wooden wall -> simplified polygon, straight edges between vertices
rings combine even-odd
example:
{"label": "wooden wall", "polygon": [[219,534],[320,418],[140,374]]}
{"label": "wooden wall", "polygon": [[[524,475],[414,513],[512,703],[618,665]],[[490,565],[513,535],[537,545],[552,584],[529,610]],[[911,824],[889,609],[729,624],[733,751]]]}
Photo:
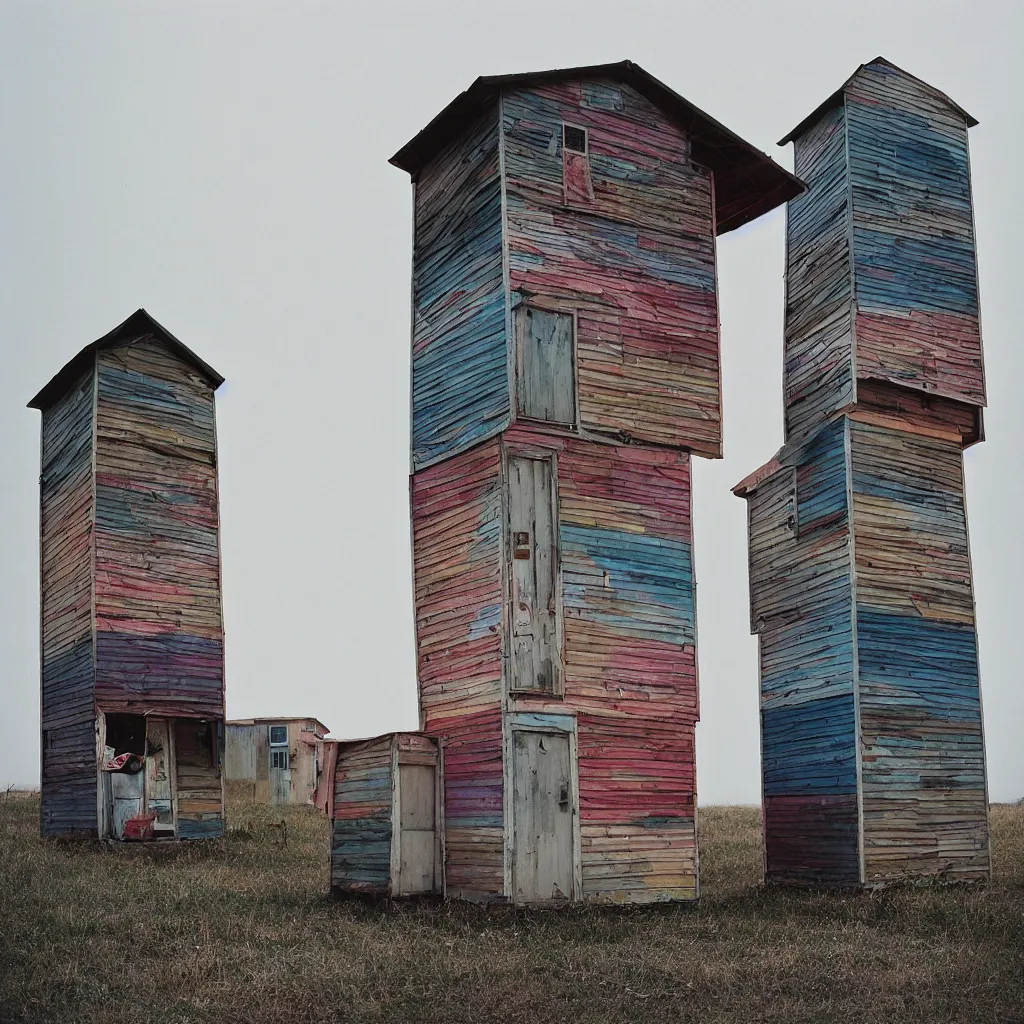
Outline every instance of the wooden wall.
{"label": "wooden wall", "polygon": [[90,368],[61,399],[44,411],[42,419],[41,516],[42,826],[43,835],[95,833],[97,826],[97,778],[96,725],[93,698],[93,644],[92,639],[91,540],[93,519],[92,454],[94,373]]}
{"label": "wooden wall", "polygon": [[221,723],[214,721],[201,721],[194,719],[179,719],[173,723],[175,734],[175,770],[176,836],[181,839],[217,838],[224,834],[223,785],[222,780],[223,736]]}
{"label": "wooden wall", "polygon": [[826,113],[820,121],[794,141],[794,171],[810,188],[787,205],[787,220],[784,392],[787,441],[799,438],[818,428],[827,417],[849,403],[853,396],[851,273],[849,238],[848,182],[844,112],[841,106]]}
{"label": "wooden wall", "polygon": [[689,457],[685,453],[605,444],[515,426],[502,439],[511,446],[541,447],[557,453],[565,635],[565,695],[557,701],[545,696],[503,698],[502,469],[497,440],[415,475],[412,482],[420,695],[425,731],[444,742],[447,893],[468,898],[500,898],[504,893],[502,710],[577,713],[584,897],[625,902],[696,896],[694,729],[698,714],[689,496]]}
{"label": "wooden wall", "polygon": [[690,504],[690,456],[682,452],[603,444],[572,437],[559,438],[517,425],[505,436],[508,444],[550,447],[558,454],[559,536],[565,627],[564,697],[558,701],[531,695],[510,700],[510,710],[577,713],[580,825],[583,895],[588,900],[629,903],[697,897],[696,802],[694,731],[699,716]]}
{"label": "wooden wall", "polygon": [[386,894],[389,886],[392,829],[392,737],[391,734],[366,741],[339,744],[335,772],[331,851],[331,886],[338,891]]}
{"label": "wooden wall", "polygon": [[450,895],[478,899],[503,891],[502,749],[502,495],[500,442],[495,439],[414,475],[411,481],[415,607],[421,727],[444,744],[444,789],[447,856],[447,889]]}
{"label": "wooden wall", "polygon": [[[721,411],[713,188],[711,173],[689,162],[689,140],[646,100],[622,84],[571,82],[507,92],[502,96],[504,182],[511,303],[536,295],[539,306],[576,312],[580,424],[588,429],[687,448],[712,457],[721,456]],[[567,164],[562,149],[562,125],[566,122],[589,130],[589,178],[583,191],[564,185]]]}
{"label": "wooden wall", "polygon": [[809,443],[788,453],[775,473],[762,482],[749,498],[751,629],[759,635],[764,826],[766,845],[766,875],[769,881],[856,883],[860,877],[858,822],[852,590],[849,549],[845,422],[841,419],[829,425]]}
{"label": "wooden wall", "polygon": [[223,718],[223,652],[218,535],[218,499],[213,390],[207,381],[156,337],[143,337],[127,345],[99,352],[96,461],[96,700],[101,711]]}
{"label": "wooden wall", "polygon": [[[937,91],[883,61],[862,67],[848,82],[841,99],[794,139],[795,171],[811,188],[788,204],[785,392],[787,441],[798,440],[815,431],[831,415],[860,398],[853,376],[871,389],[883,381],[980,408],[986,405],[966,116]],[[980,423],[974,423],[969,441],[978,440]]]}
{"label": "wooden wall", "polygon": [[985,770],[974,610],[960,443],[853,421],[850,428],[854,510],[860,723],[862,736],[864,839],[867,882],[932,871],[960,877],[986,877],[989,870]]}
{"label": "wooden wall", "polygon": [[412,463],[414,470],[457,452],[499,431],[509,420],[509,403],[505,293],[502,264],[502,220],[497,113],[495,108],[462,138],[437,155],[419,175],[414,192],[412,407]]}
{"label": "wooden wall", "polygon": [[845,106],[849,148],[856,299],[857,375],[880,378],[981,406],[985,405],[976,263],[966,119],[944,96],[885,62],[865,66],[847,85]]}

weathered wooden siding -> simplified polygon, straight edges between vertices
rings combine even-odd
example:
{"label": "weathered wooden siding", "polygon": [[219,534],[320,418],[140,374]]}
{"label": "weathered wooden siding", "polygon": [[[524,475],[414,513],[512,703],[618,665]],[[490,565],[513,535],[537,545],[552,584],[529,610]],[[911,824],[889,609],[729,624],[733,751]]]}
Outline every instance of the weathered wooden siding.
{"label": "weathered wooden siding", "polygon": [[565,629],[564,697],[557,701],[539,694],[510,699],[511,710],[542,710],[577,714],[583,896],[588,900],[635,902],[697,896],[695,817],[694,730],[699,714],[696,665],[695,600],[691,550],[690,466],[688,453],[612,445],[550,435],[518,425],[504,435],[507,445],[554,450],[558,464],[559,538]]}
{"label": "weathered wooden siding", "polygon": [[787,252],[784,387],[787,441],[799,438],[817,429],[829,415],[849,403],[853,398],[852,329],[852,287],[849,236],[848,176],[846,154],[846,130],[842,106],[826,113],[820,121],[795,140],[794,172],[810,186],[809,191],[789,202],[787,210]]}
{"label": "weathered wooden siding", "polygon": [[412,395],[412,462],[414,470],[464,449],[499,431],[509,421],[508,350],[505,294],[502,264],[502,222],[497,109],[491,110],[465,136],[441,152],[420,174],[415,184],[414,229]]}
{"label": "weathered wooden siding", "polygon": [[503,893],[502,744],[501,722],[503,593],[502,586],[502,491],[500,443],[494,439],[442,463],[416,473],[411,480],[416,623],[421,724],[426,732],[444,742],[444,787],[448,893],[473,899]]}
{"label": "weathered wooden siding", "polygon": [[[546,85],[503,93],[502,108],[510,299],[513,305],[524,298],[547,308],[576,312],[580,425],[586,429],[690,449],[715,458],[721,455],[721,412],[713,189],[710,172],[690,162],[689,141],[664,115],[626,85],[587,81]],[[562,127],[564,121],[589,130],[589,190],[575,193],[564,185]]]}
{"label": "weathered wooden siding", "polygon": [[388,735],[367,741],[339,744],[335,772],[331,851],[331,886],[342,892],[363,892],[383,895],[388,892],[390,872],[392,828],[392,736]]}
{"label": "weathered wooden siding", "polygon": [[960,877],[985,877],[988,872],[987,806],[977,651],[960,443],[853,421],[851,431],[855,541],[860,720],[862,737],[864,834],[866,881],[875,881],[932,871]]}
{"label": "weathered wooden siding", "polygon": [[180,719],[174,723],[175,738],[176,806],[176,834],[179,839],[217,838],[223,835],[224,825],[222,782],[223,735],[221,722]]}
{"label": "weathered wooden siding", "polygon": [[213,389],[197,371],[154,336],[143,336],[130,344],[99,352],[96,460],[96,700],[102,710],[167,715],[223,716],[223,649],[218,538],[218,501]]}
{"label": "weathered wooden siding", "polygon": [[45,836],[95,831],[97,827],[97,773],[93,676],[91,550],[93,513],[92,454],[94,373],[90,370],[81,377],[62,399],[44,411],[42,422],[41,517],[42,831]]}
{"label": "weathered wooden siding", "polygon": [[938,92],[885,62],[864,66],[846,87],[845,106],[849,148],[856,299],[857,375],[880,378],[981,406],[985,403],[966,117]]}
{"label": "weathered wooden siding", "polygon": [[785,453],[776,472],[761,483],[749,499],[751,627],[759,636],[764,824],[766,845],[766,875],[770,881],[856,883],[859,879],[854,652],[847,488],[845,420],[834,422],[804,446]]}

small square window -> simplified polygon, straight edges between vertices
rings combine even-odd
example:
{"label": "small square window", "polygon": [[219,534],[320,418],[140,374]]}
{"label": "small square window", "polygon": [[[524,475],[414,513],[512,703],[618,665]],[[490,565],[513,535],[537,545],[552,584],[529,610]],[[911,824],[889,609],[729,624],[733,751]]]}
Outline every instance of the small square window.
{"label": "small square window", "polygon": [[581,153],[587,153],[587,130],[571,125],[563,124],[563,145],[566,150]]}
{"label": "small square window", "polygon": [[283,725],[270,726],[270,741],[271,745],[284,745],[288,743],[287,734],[287,727]]}

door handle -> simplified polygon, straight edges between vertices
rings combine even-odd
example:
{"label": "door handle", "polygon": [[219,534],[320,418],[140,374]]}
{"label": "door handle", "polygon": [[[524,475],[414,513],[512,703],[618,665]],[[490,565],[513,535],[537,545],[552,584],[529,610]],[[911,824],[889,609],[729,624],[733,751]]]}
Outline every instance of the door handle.
{"label": "door handle", "polygon": [[560,789],[559,806],[561,810],[567,810],[569,806],[569,793],[567,784],[563,784]]}

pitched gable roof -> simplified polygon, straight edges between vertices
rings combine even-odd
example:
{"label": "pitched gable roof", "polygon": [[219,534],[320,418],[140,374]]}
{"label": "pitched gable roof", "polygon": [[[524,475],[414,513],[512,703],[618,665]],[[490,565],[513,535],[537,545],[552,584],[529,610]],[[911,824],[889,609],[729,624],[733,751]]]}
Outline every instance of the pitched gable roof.
{"label": "pitched gable roof", "polygon": [[123,322],[106,335],[85,347],[62,367],[58,372],[28,403],[29,408],[45,409],[59,400],[88,368],[96,352],[115,347],[123,342],[145,334],[154,334],[163,340],[178,355],[197,369],[209,382],[215,391],[225,379],[155,320],[141,307]]}
{"label": "pitched gable roof", "polygon": [[865,64],[861,64],[849,78],[833,93],[779,141],[778,145],[782,146],[793,140],[821,118],[824,113],[841,103],[850,84],[868,68],[880,65],[900,73],[920,85],[955,111],[963,116],[968,127],[973,127],[979,123],[976,119],[943,92],[904,70],[882,56],[878,56],[873,60]]}
{"label": "pitched gable roof", "polygon": [[609,79],[631,86],[689,135],[693,160],[714,172],[718,234],[740,227],[806,190],[802,181],[631,61],[617,63],[506,75],[481,77],[446,106],[432,121],[389,160],[415,179],[421,170],[438,152],[467,129],[495,101],[503,90],[528,87],[544,83],[588,79]]}

